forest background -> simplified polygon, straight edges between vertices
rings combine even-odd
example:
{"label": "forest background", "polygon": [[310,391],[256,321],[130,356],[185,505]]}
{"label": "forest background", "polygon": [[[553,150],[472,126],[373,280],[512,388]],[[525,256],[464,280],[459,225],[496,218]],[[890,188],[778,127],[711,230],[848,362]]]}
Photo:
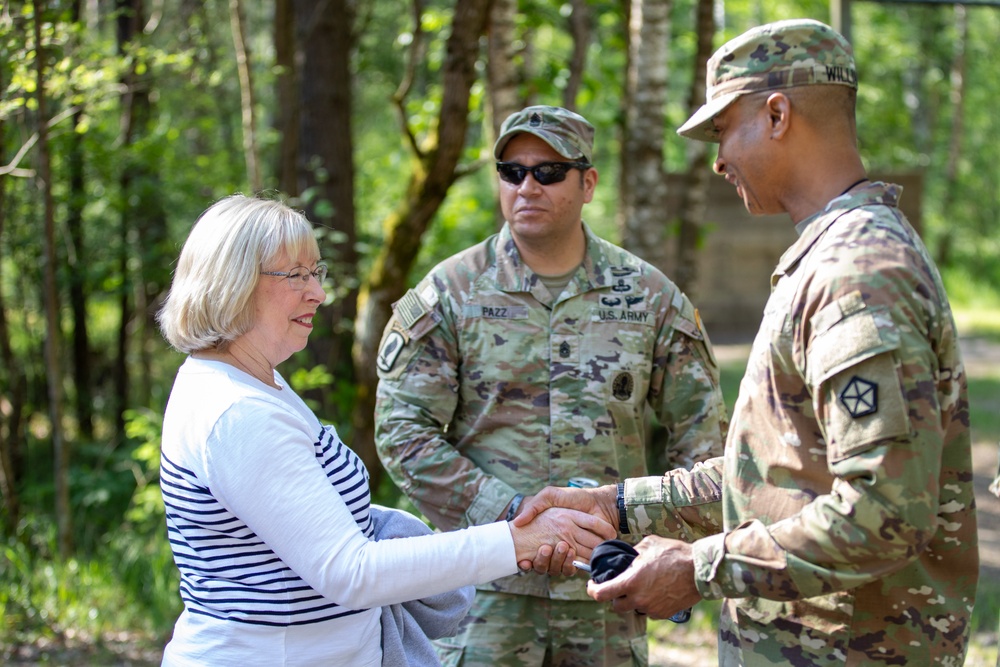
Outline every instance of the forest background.
{"label": "forest background", "polygon": [[[525,104],[557,104],[578,110],[595,124],[601,185],[584,215],[594,231],[661,265],[696,300],[696,258],[713,229],[704,204],[714,147],[678,138],[673,131],[704,98],[704,63],[718,45],[756,24],[800,16],[831,22],[831,6],[815,0],[325,0],[0,0],[0,495],[0,661],[29,654],[44,663],[68,645],[86,646],[87,662],[115,661],[116,636],[161,647],[180,608],[158,485],[160,418],[181,355],[167,348],[153,321],[188,229],[209,203],[234,192],[278,195],[309,214],[330,267],[329,298],[307,349],[281,367],[294,386],[367,462],[378,502],[412,509],[383,473],[372,444],[373,359],[391,304],[433,264],[495,231],[499,223],[491,149],[499,121]],[[869,171],[923,173],[923,235],[939,263],[966,335],[999,338],[1000,324],[1000,162],[995,158],[1000,84],[992,69],[1000,18],[996,6],[859,2],[850,5],[851,33],[860,70],[859,118],[861,151]],[[977,630],[996,630],[997,595],[976,611]],[[667,173],[683,177],[681,206],[667,210]],[[725,367],[730,406],[742,367]],[[976,390],[1000,401],[1000,375]],[[1000,431],[987,417],[989,439]]]}

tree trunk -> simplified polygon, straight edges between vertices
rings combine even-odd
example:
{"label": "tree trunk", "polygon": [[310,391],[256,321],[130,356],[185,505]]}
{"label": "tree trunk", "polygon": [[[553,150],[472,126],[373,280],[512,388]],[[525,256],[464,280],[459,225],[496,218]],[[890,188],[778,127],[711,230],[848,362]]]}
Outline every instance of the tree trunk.
{"label": "tree trunk", "polygon": [[[523,102],[518,96],[518,79],[515,63],[516,50],[515,45],[515,22],[517,11],[517,0],[493,0],[489,16],[487,51],[487,97],[489,104],[490,130],[487,149],[492,159],[492,147],[498,137],[502,123],[509,115],[522,108]],[[499,228],[504,222],[496,179],[492,179],[495,216]]]}
{"label": "tree trunk", "polygon": [[[75,390],[75,410],[81,438],[87,440],[93,438],[93,407],[89,337],[87,322],[87,290],[84,260],[86,253],[84,234],[83,210],[86,200],[84,176],[83,135],[79,130],[84,120],[82,105],[74,111],[72,119],[74,130],[69,138],[70,147],[67,159],[69,170],[69,193],[67,201],[67,227],[69,239],[68,247],[69,287],[73,326],[73,373]],[[72,7],[72,22],[79,24],[81,19],[81,0],[74,0]]]}
{"label": "tree trunk", "polygon": [[[144,0],[118,0],[117,38],[119,53],[131,55],[131,67],[124,73],[121,107],[122,126],[121,151],[126,157],[120,178],[122,201],[122,253],[119,259],[123,278],[122,315],[116,371],[119,388],[117,425],[120,430],[124,424],[124,412],[130,404],[148,405],[151,393],[153,341],[157,328],[155,317],[159,302],[169,283],[171,266],[169,259],[175,256],[176,250],[167,233],[166,215],[155,164],[132,148],[137,141],[151,135],[152,109],[149,78],[153,69],[148,67],[139,48],[145,19]],[[139,388],[130,388],[128,357],[134,342],[138,364]],[[134,310],[130,306],[128,293],[131,288]]]}
{"label": "tree trunk", "polygon": [[250,48],[246,42],[245,19],[241,0],[230,0],[229,4],[231,27],[236,57],[238,74],[240,82],[244,157],[247,165],[247,178],[255,194],[263,188],[256,137],[255,100],[253,85]]}
{"label": "tree trunk", "polygon": [[41,23],[46,12],[43,0],[35,0],[34,27],[39,165],[37,180],[43,202],[44,216],[44,293],[46,324],[45,352],[51,436],[54,456],[55,510],[57,529],[57,545],[60,556],[65,559],[71,555],[73,547],[72,514],[69,499],[69,448],[63,433],[63,414],[62,373],[60,361],[61,339],[59,292],[57,282],[57,258],[55,234],[55,209],[52,193],[51,170],[48,137],[48,104],[45,88],[45,47],[42,41]]}
{"label": "tree trunk", "polygon": [[296,172],[296,159],[299,143],[298,97],[296,93],[298,74],[295,62],[294,15],[293,0],[276,0],[274,17],[275,57],[278,73],[276,80],[277,107],[275,111],[275,127],[281,139],[277,167],[277,179],[279,190],[294,198],[299,196]]}
{"label": "tree trunk", "polygon": [[664,267],[664,240],[668,219],[666,213],[666,177],[663,160],[670,26],[670,0],[632,0],[629,16],[628,64],[625,97],[628,103],[623,110],[625,125],[621,163],[622,185],[620,226],[623,246],[657,266]]}
{"label": "tree trunk", "polygon": [[[945,183],[943,200],[940,211],[951,211],[958,196],[958,170],[961,154],[965,100],[967,51],[969,26],[967,8],[963,5],[956,5],[954,9],[956,34],[955,53],[951,66],[950,81],[951,85],[950,100],[953,108],[952,121],[949,136],[948,158],[945,171]],[[938,266],[944,267],[950,265],[954,242],[954,227],[946,224],[938,240],[936,258]]]}
{"label": "tree trunk", "polygon": [[[443,66],[442,97],[435,140],[428,151],[417,156],[404,200],[383,224],[385,238],[373,265],[367,282],[363,284],[359,296],[359,314],[356,322],[353,354],[360,390],[355,412],[355,445],[367,454],[374,451],[373,439],[361,441],[359,435],[374,433],[371,427],[377,378],[374,363],[382,333],[391,313],[391,304],[404,295],[407,277],[420,247],[420,240],[458,175],[456,170],[466,141],[470,91],[476,77],[475,65],[479,56],[479,40],[485,31],[490,0],[457,0],[455,7],[451,33],[448,38]],[[358,425],[367,425],[363,432]]]}
{"label": "tree trunk", "polygon": [[572,9],[569,19],[569,31],[573,40],[573,51],[569,62],[570,75],[563,93],[563,107],[572,110],[576,110],[576,100],[586,66],[586,55],[589,48],[591,37],[591,16],[586,0],[571,0],[570,4]]}
{"label": "tree trunk", "polygon": [[[679,212],[678,237],[676,248],[674,279],[679,288],[692,299],[696,298],[695,289],[697,278],[697,261],[704,217],[707,205],[707,194],[712,171],[707,165],[709,143],[700,141],[687,141],[687,167]],[[705,101],[707,61],[713,52],[713,40],[715,32],[714,0],[698,0],[696,8],[696,24],[697,46],[694,60],[695,66],[688,103],[689,115],[694,113]]]}
{"label": "tree trunk", "polygon": [[488,96],[491,120],[492,140],[495,141],[503,120],[522,106],[517,89],[517,74],[514,63],[516,54],[515,41],[515,20],[517,12],[517,0],[494,0],[489,15],[487,69]]}
{"label": "tree trunk", "polygon": [[[25,397],[25,385],[24,374],[15,370],[17,366],[10,343],[10,334],[7,323],[7,307],[4,301],[3,290],[0,290],[0,378],[0,398],[0,409],[0,495],[3,499],[3,512],[0,516],[5,536],[15,535],[20,516],[19,473],[17,464],[22,446],[21,421]],[[4,239],[3,230],[7,215],[6,178],[0,177],[0,239]],[[0,117],[0,164],[5,164],[5,121]],[[5,70],[0,66],[0,91],[6,84],[3,75]],[[0,262],[0,284],[4,283],[2,275],[5,262]],[[6,255],[0,248],[0,255]]]}
{"label": "tree trunk", "polygon": [[[293,5],[295,31],[294,38],[297,69],[298,113],[297,186],[300,201],[309,219],[329,232],[320,244],[330,268],[334,302],[319,311],[317,320],[322,335],[311,335],[308,347],[318,363],[324,364],[343,388],[354,385],[354,370],[351,362],[352,324],[356,316],[358,262],[354,196],[353,144],[351,133],[352,98],[350,65],[353,42],[353,3],[349,0],[330,0],[320,3],[309,0],[296,0]],[[324,412],[331,413],[338,406],[328,400],[335,392],[325,391],[318,394]],[[364,461],[374,473],[375,459],[370,457]]]}
{"label": "tree trunk", "polygon": [[[116,342],[116,354],[112,371],[115,401],[114,412],[114,432],[120,440],[124,435],[124,416],[131,387],[128,363],[128,356],[130,336],[129,332],[134,312],[132,302],[130,268],[130,242],[131,230],[130,219],[126,211],[127,194],[131,189],[132,169],[127,167],[120,172],[119,183],[122,195],[118,264],[118,270],[122,280],[119,297],[119,324]],[[116,0],[116,32],[118,52],[124,56],[128,44],[136,30],[130,0]],[[121,99],[122,148],[130,146],[134,124],[133,113],[133,89],[130,75],[126,74],[123,81],[124,89]]]}

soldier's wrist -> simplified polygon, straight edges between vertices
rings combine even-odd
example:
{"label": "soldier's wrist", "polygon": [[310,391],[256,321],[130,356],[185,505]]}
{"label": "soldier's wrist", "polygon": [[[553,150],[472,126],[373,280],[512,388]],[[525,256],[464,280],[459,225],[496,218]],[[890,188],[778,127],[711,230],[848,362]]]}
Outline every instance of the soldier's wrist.
{"label": "soldier's wrist", "polygon": [[513,498],[508,508],[505,519],[507,521],[511,521],[516,517],[524,498],[523,494],[518,493]]}
{"label": "soldier's wrist", "polygon": [[616,503],[618,519],[618,529],[620,534],[629,534],[630,532],[628,525],[624,488],[625,490],[625,482],[618,482],[617,487]]}

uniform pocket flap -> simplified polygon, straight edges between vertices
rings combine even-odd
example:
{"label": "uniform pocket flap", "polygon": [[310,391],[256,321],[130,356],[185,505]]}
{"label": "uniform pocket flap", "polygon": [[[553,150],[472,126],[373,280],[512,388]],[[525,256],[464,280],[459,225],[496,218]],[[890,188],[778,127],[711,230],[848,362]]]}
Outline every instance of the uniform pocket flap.
{"label": "uniform pocket flap", "polygon": [[853,310],[843,315],[832,324],[830,308],[839,304],[832,304],[815,315],[812,321],[822,320],[825,329],[816,334],[809,348],[807,363],[807,380],[810,386],[814,387],[843,370],[875,356],[898,348],[900,344],[900,335],[883,309],[865,307]]}

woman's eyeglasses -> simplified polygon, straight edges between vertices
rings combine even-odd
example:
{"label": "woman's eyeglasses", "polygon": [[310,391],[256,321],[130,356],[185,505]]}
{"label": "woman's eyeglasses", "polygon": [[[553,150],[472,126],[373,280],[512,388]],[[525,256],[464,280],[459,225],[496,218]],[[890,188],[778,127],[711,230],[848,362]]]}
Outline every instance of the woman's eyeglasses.
{"label": "woman's eyeglasses", "polygon": [[290,271],[286,272],[260,271],[261,275],[268,275],[288,278],[287,279],[293,290],[303,290],[308,283],[310,277],[314,277],[320,285],[322,285],[328,273],[328,267],[324,264],[318,264],[315,270],[310,271],[307,267],[301,266],[294,268]]}
{"label": "woman's eyeglasses", "polygon": [[585,161],[576,161],[572,162],[544,162],[530,167],[513,162],[497,162],[496,167],[500,178],[506,182],[519,186],[530,172],[535,181],[544,186],[561,182],[565,180],[567,173],[570,169],[578,169],[585,170],[593,166]]}

